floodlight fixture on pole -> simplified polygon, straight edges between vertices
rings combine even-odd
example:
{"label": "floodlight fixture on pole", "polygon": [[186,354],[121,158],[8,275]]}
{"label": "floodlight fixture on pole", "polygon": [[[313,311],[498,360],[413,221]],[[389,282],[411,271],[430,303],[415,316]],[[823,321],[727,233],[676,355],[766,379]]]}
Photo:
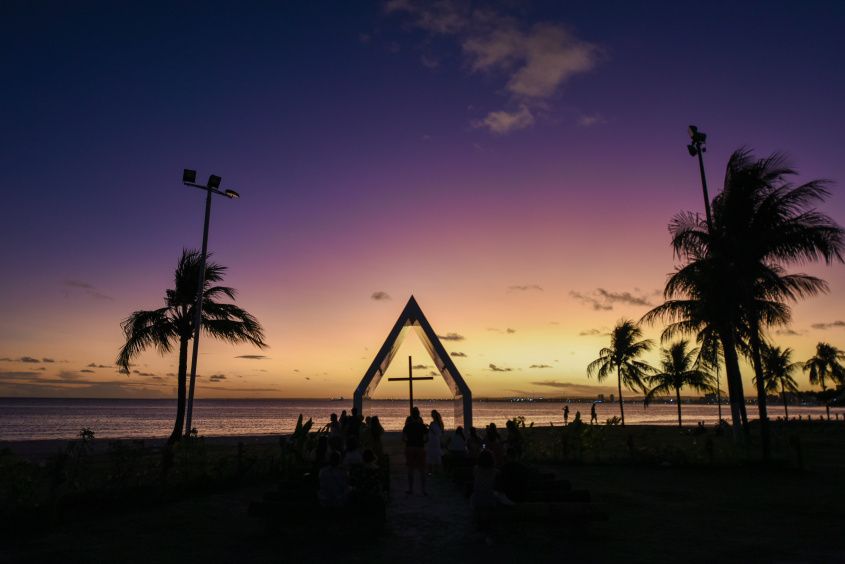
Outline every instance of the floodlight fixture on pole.
{"label": "floodlight fixture on pole", "polygon": [[221,191],[218,189],[222,178],[212,174],[205,186],[196,183],[196,170],[183,169],[183,184],[204,190],[207,194],[206,200],[201,260],[198,285],[193,344],[193,352],[185,424],[185,435],[190,435],[192,428],[192,407],[194,394],[199,340],[202,316],[202,306],[209,226],[211,199],[212,192],[231,199],[240,197],[238,193],[232,190]]}
{"label": "floodlight fixture on pole", "polygon": [[687,146],[690,155],[694,157],[698,156],[705,208],[706,212],[708,231],[712,234],[713,227],[709,197],[706,182],[702,153],[706,151],[706,148],[701,146],[706,142],[706,134],[699,131],[695,125],[688,126],[688,133],[691,139],[692,143]]}

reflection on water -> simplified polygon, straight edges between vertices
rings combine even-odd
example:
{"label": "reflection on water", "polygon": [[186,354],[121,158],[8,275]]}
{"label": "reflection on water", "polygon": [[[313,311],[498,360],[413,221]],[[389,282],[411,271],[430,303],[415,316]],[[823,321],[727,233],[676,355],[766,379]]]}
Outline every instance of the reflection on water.
{"label": "reflection on water", "polygon": [[[95,432],[95,437],[105,439],[128,438],[166,438],[171,432],[176,410],[175,400],[34,399],[30,398],[0,398],[0,440],[73,439],[82,428],[88,428]],[[203,436],[250,435],[277,435],[292,432],[300,412],[306,421],[312,417],[316,429],[328,423],[331,413],[351,412],[351,401],[295,400],[196,400],[194,404],[194,425]],[[520,416],[525,417],[526,423],[543,426],[563,424],[563,403],[549,402],[474,402],[473,407],[474,426],[481,428],[492,422],[503,428],[505,420]],[[626,424],[676,425],[678,421],[677,405],[671,404],[655,404],[645,408],[640,404],[625,403]],[[387,431],[400,431],[410,408],[407,401],[372,400],[366,408],[365,415],[377,415]],[[682,417],[685,424],[694,425],[700,420],[709,426],[718,421],[718,405],[683,404]],[[435,408],[440,412],[448,429],[454,428],[454,403],[450,401],[416,401],[425,420],[430,422],[430,411]],[[823,418],[825,411],[823,407],[789,406],[790,417]],[[619,414],[619,404],[597,404],[597,413],[600,423]],[[585,421],[589,421],[591,403],[569,403],[571,422],[578,410]],[[769,415],[772,419],[783,416],[783,406],[769,406]],[[729,405],[722,405],[722,418],[730,419]],[[845,418],[841,409],[831,409],[831,417]],[[748,406],[749,419],[757,416],[756,406]]]}

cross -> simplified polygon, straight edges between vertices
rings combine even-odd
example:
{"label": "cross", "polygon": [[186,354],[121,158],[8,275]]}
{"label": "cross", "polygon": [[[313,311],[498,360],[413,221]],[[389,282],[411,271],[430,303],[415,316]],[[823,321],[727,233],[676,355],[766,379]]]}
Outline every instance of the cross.
{"label": "cross", "polygon": [[409,377],[405,378],[388,378],[388,381],[409,381],[409,390],[410,406],[411,412],[413,409],[413,382],[420,380],[431,380],[434,378],[430,376],[426,377],[413,377],[412,368],[412,358],[413,357],[409,356]]}

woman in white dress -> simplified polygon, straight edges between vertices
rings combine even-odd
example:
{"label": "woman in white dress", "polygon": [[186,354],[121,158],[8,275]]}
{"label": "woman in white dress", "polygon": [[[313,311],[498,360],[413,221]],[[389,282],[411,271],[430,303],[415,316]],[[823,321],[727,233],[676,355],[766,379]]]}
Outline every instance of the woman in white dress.
{"label": "woman in white dress", "polygon": [[429,427],[429,439],[427,445],[427,454],[428,474],[437,473],[442,467],[442,439],[444,432],[444,426],[442,418],[438,411],[433,409],[431,413],[432,421]]}

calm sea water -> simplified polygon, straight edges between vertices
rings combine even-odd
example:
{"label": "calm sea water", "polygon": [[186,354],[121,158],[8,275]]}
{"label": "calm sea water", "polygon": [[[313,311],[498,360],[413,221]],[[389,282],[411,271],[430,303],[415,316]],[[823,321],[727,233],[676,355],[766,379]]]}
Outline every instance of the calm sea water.
{"label": "calm sea water", "polygon": [[[96,438],[113,439],[148,438],[166,438],[170,434],[175,416],[175,400],[0,398],[0,441],[53,439],[72,440],[83,427],[93,430]],[[315,429],[328,423],[331,414],[351,409],[351,401],[295,400],[194,400],[193,425],[203,436],[276,435],[293,432],[299,413],[314,420]],[[506,419],[524,415],[527,423],[544,426],[563,424],[563,402],[474,402],[473,414],[474,425],[480,428],[492,422],[503,428]],[[624,404],[626,424],[677,425],[677,406],[670,404],[654,404],[645,409],[641,404]],[[402,428],[408,409],[407,401],[373,400],[365,408],[365,415],[377,415],[387,431],[397,431]],[[692,425],[699,421],[709,425],[718,422],[718,405],[684,404],[682,408],[683,423]],[[447,428],[454,428],[454,402],[444,401],[416,401],[427,421],[431,409],[437,409],[443,416]],[[824,414],[824,407],[793,406],[789,408],[790,417],[819,418]],[[597,404],[598,419],[602,422],[620,412],[618,404]],[[569,403],[571,421],[578,410],[588,422],[591,403]],[[783,416],[783,406],[769,406],[770,418]],[[748,406],[749,418],[756,418],[756,406]],[[721,414],[726,419],[730,417],[728,406],[723,405]],[[831,414],[845,419],[841,409],[832,410]]]}

